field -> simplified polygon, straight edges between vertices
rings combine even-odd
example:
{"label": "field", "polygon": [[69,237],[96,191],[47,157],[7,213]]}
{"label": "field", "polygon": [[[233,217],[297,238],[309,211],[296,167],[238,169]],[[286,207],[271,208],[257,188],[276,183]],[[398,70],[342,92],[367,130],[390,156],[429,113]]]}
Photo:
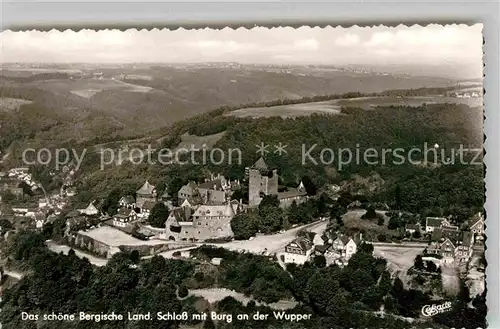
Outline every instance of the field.
{"label": "field", "polygon": [[279,116],[285,118],[291,118],[301,116],[307,116],[314,113],[321,114],[339,114],[342,107],[356,107],[368,110],[378,106],[388,107],[402,105],[415,107],[420,106],[425,103],[427,104],[446,103],[459,103],[468,105],[472,107],[482,106],[483,98],[460,98],[441,96],[418,96],[402,98],[390,97],[365,97],[318,102],[314,102],[298,104],[263,107],[244,108],[236,110],[226,114],[227,116],[261,118]]}
{"label": "field", "polygon": [[[189,290],[190,295],[202,297],[212,304],[221,300],[229,296],[234,298],[240,302],[245,305],[253,299],[235,291],[229,289],[223,288],[208,288],[206,289],[195,289]],[[261,303],[256,301],[256,305],[266,305],[274,309],[280,310],[293,309],[298,303],[294,301],[283,300],[278,302],[269,304]]]}
{"label": "field", "polygon": [[250,117],[254,118],[279,116],[285,118],[291,118],[299,116],[306,116],[314,113],[335,114],[340,114],[340,106],[336,105],[336,101],[326,101],[324,102],[318,102],[298,104],[285,105],[269,107],[243,108],[226,114],[227,116],[242,117]]}
{"label": "field", "polygon": [[0,98],[0,111],[13,111],[18,109],[21,105],[33,103],[30,101],[22,99],[10,98]]}
{"label": "field", "polygon": [[192,149],[190,148],[201,149],[205,145],[208,149],[212,149],[219,140],[224,136],[225,132],[204,136],[191,135],[188,133],[183,134],[181,137],[181,141],[175,149]]}
{"label": "field", "polygon": [[396,274],[404,282],[402,283],[408,284],[409,280],[407,273],[408,269],[413,266],[415,257],[419,254],[421,254],[425,247],[406,247],[399,245],[393,247],[383,246],[374,246],[374,256],[379,257],[386,259],[388,264],[388,268],[391,273]]}

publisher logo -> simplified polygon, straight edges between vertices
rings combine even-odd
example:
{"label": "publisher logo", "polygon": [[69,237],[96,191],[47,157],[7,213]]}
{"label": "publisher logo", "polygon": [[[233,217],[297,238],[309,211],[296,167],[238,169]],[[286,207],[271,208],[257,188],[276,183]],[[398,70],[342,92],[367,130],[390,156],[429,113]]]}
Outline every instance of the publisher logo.
{"label": "publisher logo", "polygon": [[437,314],[446,312],[450,310],[451,310],[451,302],[445,302],[444,304],[438,305],[434,304],[430,305],[426,305],[423,307],[421,312],[423,316],[429,317],[437,315]]}

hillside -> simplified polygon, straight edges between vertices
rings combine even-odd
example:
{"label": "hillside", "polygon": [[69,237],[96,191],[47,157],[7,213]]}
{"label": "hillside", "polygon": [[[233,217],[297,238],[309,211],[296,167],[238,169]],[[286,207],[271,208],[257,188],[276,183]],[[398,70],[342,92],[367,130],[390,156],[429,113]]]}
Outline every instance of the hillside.
{"label": "hillside", "polygon": [[[222,105],[235,106],[250,105],[280,99],[297,99],[303,97],[350,92],[375,92],[398,88],[416,88],[428,86],[446,86],[454,84],[451,80],[431,77],[410,77],[406,75],[384,75],[371,72],[332,70],[302,67],[293,69],[273,69],[264,67],[238,66],[233,67],[221,64],[215,67],[195,66],[120,66],[99,68],[71,67],[52,71],[3,68],[0,77],[0,96],[31,101],[31,104],[20,105],[17,112],[0,111],[4,125],[0,127],[3,138],[0,150],[5,149],[12,140],[22,141],[28,139],[35,142],[51,143],[72,142],[94,143],[143,135],[153,130],[169,126],[176,122],[210,111]],[[93,73],[102,73],[103,78],[95,79]]]}

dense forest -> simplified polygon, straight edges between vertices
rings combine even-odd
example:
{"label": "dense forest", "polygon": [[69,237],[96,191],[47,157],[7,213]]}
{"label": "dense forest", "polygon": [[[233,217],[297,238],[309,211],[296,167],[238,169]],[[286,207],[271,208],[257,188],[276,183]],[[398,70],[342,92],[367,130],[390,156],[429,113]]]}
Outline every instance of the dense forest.
{"label": "dense forest", "polygon": [[[214,146],[223,150],[240,149],[242,156],[242,163],[212,165],[208,163],[198,165],[191,164],[112,166],[103,170],[96,170],[99,166],[100,156],[87,156],[83,167],[84,179],[79,189],[78,201],[84,203],[94,198],[107,198],[112,190],[115,196],[132,192],[148,179],[155,184],[168,187],[173,195],[189,180],[202,181],[210,172],[223,174],[232,179],[245,180],[245,168],[254,163],[258,156],[255,151],[258,144],[277,145],[281,142],[287,145],[287,154],[283,157],[271,152],[265,155],[266,164],[279,170],[280,185],[284,187],[296,187],[304,176],[309,177],[318,188],[328,184],[355,186],[359,180],[368,180],[375,175],[377,179],[375,183],[366,183],[364,187],[350,188],[350,194],[363,194],[369,201],[387,203],[390,207],[427,216],[453,215],[462,222],[472,214],[482,209],[484,197],[484,171],[481,152],[463,154],[463,164],[459,155],[460,148],[482,148],[482,113],[480,109],[457,104],[430,104],[417,107],[401,106],[379,107],[372,110],[344,108],[341,115],[318,115],[286,119],[278,117],[252,119],[223,116],[229,109],[222,108],[212,115],[203,115],[181,123],[172,128],[161,146],[171,148],[178,144],[183,133],[188,132],[202,136],[225,131],[224,135]],[[348,153],[338,157],[336,152],[333,163],[321,162],[323,149],[339,150],[349,149],[353,160],[347,161]],[[367,163],[362,157],[368,148],[378,153],[375,163]],[[403,162],[391,152],[382,157],[383,151],[400,149],[405,158]],[[411,163],[409,153],[413,148],[421,151],[411,155]],[[433,150],[434,144],[439,144],[439,150]],[[453,156],[454,162],[446,163]]]}
{"label": "dense forest", "polygon": [[[87,260],[78,258],[72,251],[67,256],[49,252],[44,245],[44,237],[31,233],[18,235],[6,253],[12,258],[12,262],[24,261],[31,273],[3,294],[1,322],[5,328],[59,328],[62,322],[22,321],[20,317],[22,311],[34,314],[58,312],[69,314],[81,311],[100,313],[153,312],[193,312],[217,311],[221,313],[273,313],[267,306],[257,306],[252,302],[245,306],[230,297],[212,305],[195,297],[184,298],[188,286],[197,285],[226,287],[253,297],[256,301],[273,302],[282,299],[295,299],[300,304],[286,313],[312,314],[312,319],[298,323],[291,323],[271,317],[265,321],[235,321],[228,323],[221,321],[205,321],[204,328],[290,328],[299,329],[328,328],[403,328],[409,325],[403,317],[418,319],[412,323],[412,328],[442,328],[457,327],[469,329],[485,327],[486,308],[484,295],[469,300],[467,288],[462,284],[462,292],[452,301],[453,309],[443,317],[437,316],[431,321],[420,318],[420,310],[423,305],[437,301],[420,291],[403,288],[402,280],[392,278],[386,268],[386,261],[372,257],[372,245],[362,245],[346,267],[340,268],[336,266],[324,267],[324,262],[315,259],[303,266],[289,265],[287,273],[276,263],[263,256],[236,253],[221,248],[201,247],[193,251],[199,263],[171,260],[156,256],[149,260],[140,260],[137,253],[120,253],[113,256],[105,267],[93,268]],[[64,322],[64,328],[179,328],[180,324],[192,323],[197,321],[152,321],[140,321]],[[214,257],[224,258],[221,265],[210,270],[202,264]],[[379,311],[382,306],[387,314],[384,318],[377,316],[373,311]]]}

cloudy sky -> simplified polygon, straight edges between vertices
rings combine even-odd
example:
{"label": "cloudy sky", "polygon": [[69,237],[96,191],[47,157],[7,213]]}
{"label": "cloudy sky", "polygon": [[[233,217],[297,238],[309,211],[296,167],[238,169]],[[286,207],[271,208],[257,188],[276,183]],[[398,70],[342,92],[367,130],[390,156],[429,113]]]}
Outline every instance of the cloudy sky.
{"label": "cloudy sky", "polygon": [[55,30],[48,32],[29,31],[25,32],[3,31],[0,35],[1,52],[0,62],[96,62],[100,63],[121,62],[184,62],[229,61],[244,63],[324,64],[341,65],[351,64],[396,65],[458,65],[481,72],[482,62],[482,24],[470,25],[430,25],[426,27],[416,26],[383,27],[319,28],[266,28],[213,30],[209,29],[191,30],[129,30],[124,32],[117,30],[104,30],[100,31],[86,30],[75,32],[68,30],[61,32]]}

